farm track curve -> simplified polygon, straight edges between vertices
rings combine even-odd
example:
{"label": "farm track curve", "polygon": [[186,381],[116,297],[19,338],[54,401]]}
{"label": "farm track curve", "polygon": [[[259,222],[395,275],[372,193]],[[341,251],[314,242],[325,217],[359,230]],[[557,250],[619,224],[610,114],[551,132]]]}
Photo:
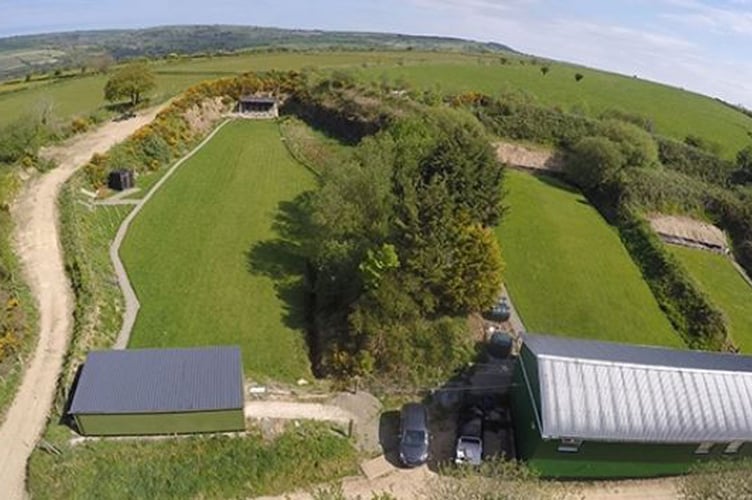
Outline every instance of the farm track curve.
{"label": "farm track curve", "polygon": [[3,499],[11,500],[25,498],[26,463],[44,429],[54,397],[57,380],[61,369],[72,329],[74,301],[68,278],[65,272],[60,241],[57,199],[62,186],[94,153],[103,153],[144,125],[150,123],[165,105],[141,112],[130,120],[108,123],[92,131],[76,137],[64,144],[47,149],[43,154],[57,160],[58,167],[27,182],[12,209],[14,224],[14,246],[20,260],[25,277],[35,299],[39,315],[39,337],[32,357],[26,367],[21,384],[0,428],[0,481]]}

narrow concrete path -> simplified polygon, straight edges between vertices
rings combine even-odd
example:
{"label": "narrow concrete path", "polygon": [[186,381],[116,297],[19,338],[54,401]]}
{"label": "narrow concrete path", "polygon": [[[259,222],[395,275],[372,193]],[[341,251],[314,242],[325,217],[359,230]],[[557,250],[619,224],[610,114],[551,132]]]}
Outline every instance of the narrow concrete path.
{"label": "narrow concrete path", "polygon": [[0,429],[0,499],[13,500],[26,497],[25,482],[26,462],[44,428],[54,397],[57,380],[62,367],[71,331],[74,300],[64,268],[59,235],[57,197],[64,182],[95,153],[103,153],[144,125],[152,121],[161,107],[141,113],[130,121],[110,122],[95,130],[74,138],[70,142],[45,150],[44,155],[57,159],[58,167],[29,181],[12,208],[14,223],[14,245],[21,262],[23,271],[37,304],[39,315],[39,332],[38,343],[24,374],[22,383]]}
{"label": "narrow concrete path", "polygon": [[506,298],[508,303],[510,307],[510,314],[509,323],[513,330],[515,334],[519,335],[523,334],[527,331],[525,326],[519,313],[513,302],[511,297],[505,285],[502,285],[502,296]]}
{"label": "narrow concrete path", "polygon": [[136,205],[140,203],[140,200],[134,199],[108,199],[94,202],[94,206],[113,206],[132,205]]}
{"label": "narrow concrete path", "polygon": [[[113,346],[114,349],[125,349],[128,344],[130,337],[140,306],[137,296],[130,282],[124,264],[120,258],[119,251],[131,223],[144,206],[182,164],[189,159],[217,134],[220,129],[231,120],[225,120],[190,152],[174,164],[141,200],[135,200],[135,207],[128,215],[122,223],[110,247],[109,254],[114,267],[119,285],[123,293],[125,301],[125,310],[123,314],[123,323],[120,331]],[[132,200],[116,200],[115,205],[118,201],[123,202]]]}
{"label": "narrow concrete path", "polygon": [[347,423],[356,418],[353,414],[335,405],[316,403],[306,403],[275,401],[254,401],[245,403],[245,417],[248,419],[257,419],[266,418],[292,420],[309,420],[326,421],[340,423]]}

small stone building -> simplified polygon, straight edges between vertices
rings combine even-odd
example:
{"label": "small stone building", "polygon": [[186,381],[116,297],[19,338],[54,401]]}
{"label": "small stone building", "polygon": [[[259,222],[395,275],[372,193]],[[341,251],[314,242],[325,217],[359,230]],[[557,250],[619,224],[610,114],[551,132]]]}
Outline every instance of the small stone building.
{"label": "small stone building", "polygon": [[279,114],[278,110],[279,104],[278,99],[274,97],[247,95],[239,98],[237,109],[239,114],[245,117],[252,118],[276,118]]}
{"label": "small stone building", "polygon": [[634,478],[685,473],[697,461],[752,457],[752,357],[725,353],[682,350],[526,334],[515,371],[512,404],[518,455],[546,477],[571,478]]}
{"label": "small stone building", "polygon": [[97,351],[90,352],[81,370],[69,411],[81,435],[143,435],[241,431],[245,430],[243,380],[240,349],[236,347],[207,347],[180,349],[140,349]]}

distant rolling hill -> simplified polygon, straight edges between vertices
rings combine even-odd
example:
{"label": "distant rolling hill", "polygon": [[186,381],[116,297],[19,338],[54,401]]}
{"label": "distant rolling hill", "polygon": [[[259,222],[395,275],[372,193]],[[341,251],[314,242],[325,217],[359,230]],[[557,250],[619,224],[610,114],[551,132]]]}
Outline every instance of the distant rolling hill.
{"label": "distant rolling hill", "polygon": [[227,52],[266,47],[297,49],[404,49],[476,52],[515,52],[503,44],[476,42],[457,38],[359,32],[346,32],[311,30],[296,30],[262,27],[222,25],[165,26],[142,29],[82,31],[29,35],[0,38],[0,79],[21,76],[32,72],[47,71],[58,68],[76,68],[92,64],[96,57],[109,56],[117,60],[139,57],[161,57],[173,54],[189,54]]}

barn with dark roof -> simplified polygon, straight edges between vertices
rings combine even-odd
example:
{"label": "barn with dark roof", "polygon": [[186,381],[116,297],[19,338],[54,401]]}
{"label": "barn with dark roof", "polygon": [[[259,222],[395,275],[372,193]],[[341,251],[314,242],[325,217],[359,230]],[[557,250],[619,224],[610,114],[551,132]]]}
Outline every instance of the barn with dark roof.
{"label": "barn with dark roof", "polygon": [[695,463],[703,460],[752,456],[752,357],[733,354],[680,350],[529,334],[524,337],[514,379],[513,408],[518,455],[547,477],[592,478],[605,477],[644,477],[684,473]]}
{"label": "barn with dark roof", "polygon": [[92,351],[88,355],[79,376],[68,413],[72,416],[80,433],[84,435],[141,435],[241,431],[245,429],[242,368],[240,350],[236,347],[208,347],[181,349],[145,349]]}

